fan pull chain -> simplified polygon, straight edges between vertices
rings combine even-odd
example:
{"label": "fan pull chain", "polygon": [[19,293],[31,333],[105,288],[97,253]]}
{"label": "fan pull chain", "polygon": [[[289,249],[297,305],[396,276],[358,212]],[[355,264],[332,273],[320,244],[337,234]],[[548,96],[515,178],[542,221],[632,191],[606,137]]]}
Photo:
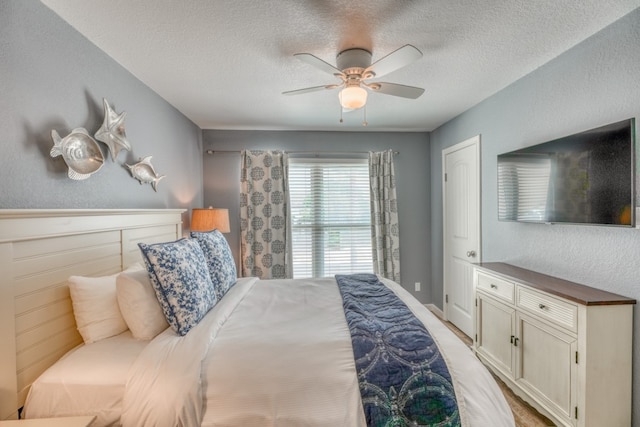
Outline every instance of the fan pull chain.
{"label": "fan pull chain", "polygon": [[366,103],[363,108],[363,119],[362,126],[367,126],[368,124],[366,117]]}
{"label": "fan pull chain", "polygon": [[340,105],[340,118],[339,123],[343,123],[343,108],[341,104]]}

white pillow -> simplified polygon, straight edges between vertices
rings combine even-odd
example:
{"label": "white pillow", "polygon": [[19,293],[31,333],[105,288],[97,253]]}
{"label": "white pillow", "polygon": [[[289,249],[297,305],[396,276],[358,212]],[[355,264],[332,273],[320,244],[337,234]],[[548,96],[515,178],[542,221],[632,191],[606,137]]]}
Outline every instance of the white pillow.
{"label": "white pillow", "polygon": [[[119,273],[108,276],[96,277],[73,276],[69,277],[68,282],[77,328],[83,339],[87,344],[122,333],[128,329],[127,325],[121,314],[116,295],[116,277]],[[133,271],[143,269],[140,263],[130,266],[126,271]]]}
{"label": "white pillow", "polygon": [[139,271],[122,273],[117,276],[116,280],[117,298],[121,313],[133,335],[135,339],[144,340],[150,340],[169,327],[160,305],[157,299],[155,291],[152,285],[147,271],[143,269]]}

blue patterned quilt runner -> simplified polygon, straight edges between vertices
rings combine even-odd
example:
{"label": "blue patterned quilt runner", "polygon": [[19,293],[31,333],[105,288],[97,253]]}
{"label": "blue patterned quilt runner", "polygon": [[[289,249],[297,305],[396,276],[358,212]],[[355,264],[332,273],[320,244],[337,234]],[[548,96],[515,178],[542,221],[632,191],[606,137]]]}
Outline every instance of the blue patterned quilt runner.
{"label": "blue patterned quilt runner", "polygon": [[373,274],[356,274],[352,275],[335,275],[342,296],[344,309],[351,336],[361,395],[368,426],[461,426],[460,415],[450,373],[437,345],[424,325],[398,297]]}

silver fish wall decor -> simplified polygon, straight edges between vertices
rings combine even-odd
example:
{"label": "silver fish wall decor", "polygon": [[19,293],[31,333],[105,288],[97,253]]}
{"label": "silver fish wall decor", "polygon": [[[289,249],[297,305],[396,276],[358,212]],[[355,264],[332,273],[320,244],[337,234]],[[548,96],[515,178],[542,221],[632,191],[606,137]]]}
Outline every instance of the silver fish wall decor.
{"label": "silver fish wall decor", "polygon": [[146,183],[150,183],[153,189],[157,192],[157,187],[158,183],[161,179],[165,177],[164,175],[158,175],[155,170],[151,162],[152,156],[148,156],[138,160],[140,160],[139,162],[132,165],[126,164],[125,165],[129,170],[133,178],[134,178],[140,182],[140,184]]}
{"label": "silver fish wall decor", "polygon": [[104,119],[103,124],[94,135],[97,140],[106,144],[110,151],[112,160],[115,161],[120,151],[123,150],[131,151],[131,146],[126,137],[124,122],[126,112],[118,114],[112,109],[107,100],[103,97],[104,113]]}
{"label": "silver fish wall decor", "polygon": [[92,174],[97,172],[104,164],[104,156],[98,144],[88,133],[85,128],[77,128],[72,130],[70,134],[62,139],[55,129],[51,133],[54,145],[50,151],[51,157],[62,156],[68,167],[68,178],[75,180],[83,180],[89,178]]}

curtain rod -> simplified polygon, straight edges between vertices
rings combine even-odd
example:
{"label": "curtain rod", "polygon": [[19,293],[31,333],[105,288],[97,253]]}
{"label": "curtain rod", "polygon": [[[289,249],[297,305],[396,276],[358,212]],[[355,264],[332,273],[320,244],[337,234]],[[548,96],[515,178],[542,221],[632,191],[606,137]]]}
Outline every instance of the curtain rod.
{"label": "curtain rod", "polygon": [[[356,152],[358,151],[350,152],[324,151],[284,151],[285,153],[290,154],[302,154],[317,155],[321,154],[325,155],[327,154],[344,155],[365,154],[369,153],[366,151]],[[217,150],[207,149],[204,153],[211,155],[218,153],[241,153],[241,150]],[[394,155],[400,154],[399,151],[393,151]]]}

